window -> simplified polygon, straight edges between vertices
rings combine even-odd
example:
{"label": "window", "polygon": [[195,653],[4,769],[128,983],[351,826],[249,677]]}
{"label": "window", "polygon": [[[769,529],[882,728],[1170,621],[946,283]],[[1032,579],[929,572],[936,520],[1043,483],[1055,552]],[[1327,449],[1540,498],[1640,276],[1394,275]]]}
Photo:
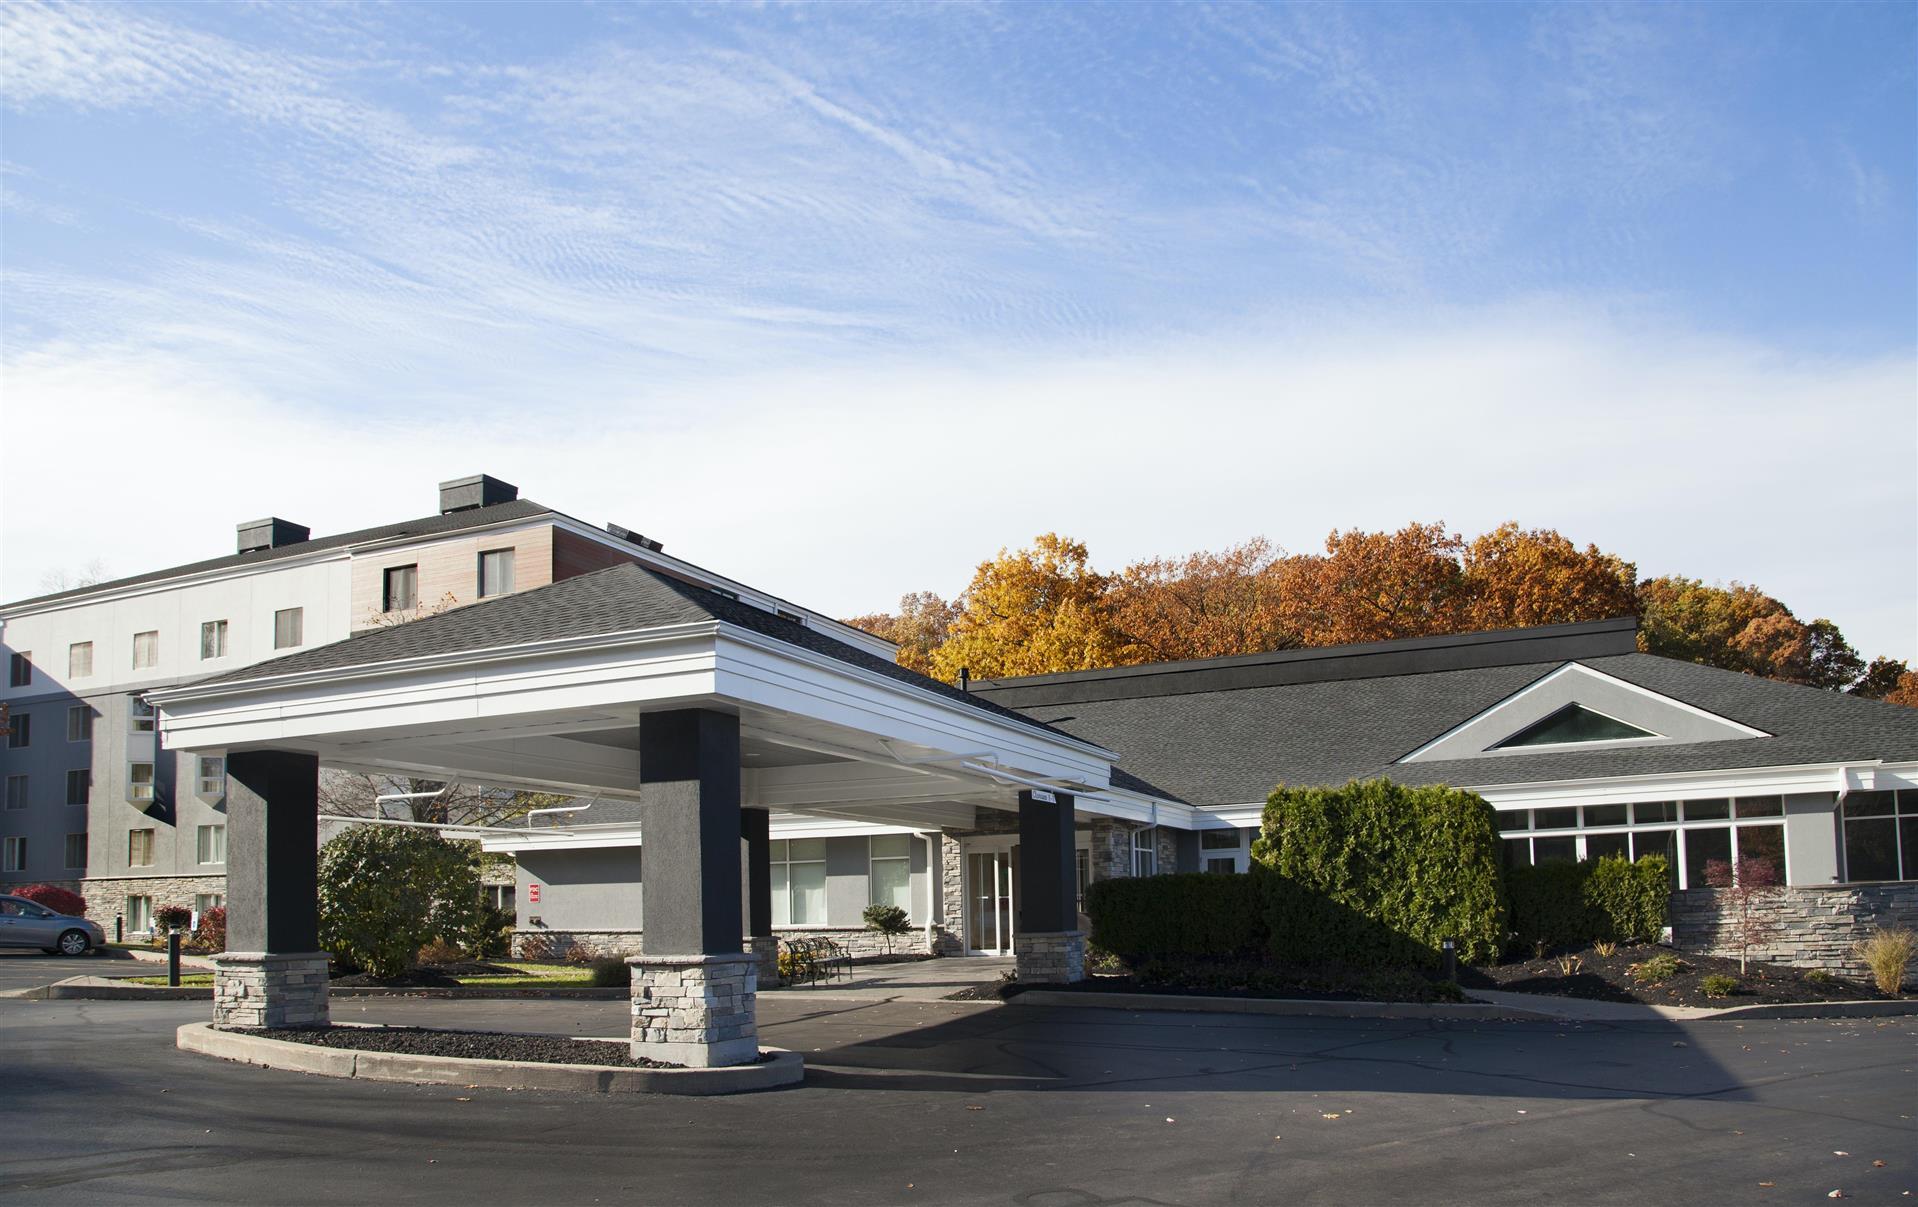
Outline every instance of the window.
{"label": "window", "polygon": [[10,666],[10,686],[19,687],[30,685],[32,674],[31,652],[16,652],[11,655]]}
{"label": "window", "polygon": [[87,835],[83,832],[65,834],[65,844],[64,867],[69,870],[83,870],[87,865]]}
{"label": "window", "polygon": [[67,717],[67,741],[72,742],[90,741],[92,737],[93,720],[94,714],[91,706],[79,705],[68,708]]}
{"label": "window", "polygon": [[22,836],[9,836],[4,839],[4,850],[0,852],[0,871],[19,872],[26,870],[26,838]]}
{"label": "window", "polygon": [[1842,823],[1844,839],[1846,878],[1851,881],[1918,879],[1918,790],[1907,789],[1898,791],[1850,792],[1842,800]]}
{"label": "window", "polygon": [[479,562],[479,594],[482,598],[511,592],[514,588],[514,567],[515,551],[510,549],[481,552]]}
{"label": "window", "polygon": [[153,668],[157,665],[158,641],[158,631],[147,631],[134,634],[133,642],[133,669]]}
{"label": "window", "polygon": [[17,749],[29,747],[31,738],[31,714],[18,712],[11,715],[9,719],[8,747]]}
{"label": "window", "polygon": [[131,697],[130,710],[130,728],[132,733],[150,733],[155,731],[155,709],[144,697]]}
{"label": "window", "polygon": [[66,792],[65,803],[69,806],[85,806],[90,802],[91,792],[91,773],[89,769],[71,769],[66,774]]}
{"label": "window", "polygon": [[296,647],[303,643],[303,608],[278,609],[274,615],[274,649],[280,649]]}
{"label": "window", "polygon": [[147,867],[154,865],[154,840],[155,832],[152,828],[128,830],[128,866],[133,867]]}
{"label": "window", "polygon": [[894,905],[912,914],[910,875],[910,844],[912,840],[909,835],[881,835],[870,838],[869,903],[874,904]]}
{"label": "window", "polygon": [[204,797],[216,798],[224,796],[225,788],[225,773],[223,756],[202,756],[198,759],[197,778],[197,793]]}
{"label": "window", "polygon": [[225,898],[223,893],[200,893],[195,896],[194,910],[197,917],[203,917],[213,909],[223,909],[225,905]]}
{"label": "window", "polygon": [[1238,873],[1246,870],[1245,840],[1249,832],[1235,828],[1223,830],[1202,830],[1199,835],[1203,871],[1210,873]]}
{"label": "window", "polygon": [[93,643],[88,641],[70,644],[69,649],[69,678],[81,678],[90,677],[93,672]]}
{"label": "window", "polygon": [[1659,735],[1576,704],[1570,704],[1497,743],[1491,749],[1496,749],[1631,739],[1655,738]]}
{"label": "window", "polygon": [[202,825],[197,828],[197,841],[196,846],[197,860],[198,864],[221,864],[225,863],[226,841],[226,829],[225,825]]}
{"label": "window", "polygon": [[126,931],[135,933],[150,932],[153,928],[153,905],[151,896],[139,895],[132,895],[125,898],[124,918]]}
{"label": "window", "polygon": [[483,886],[482,891],[483,899],[495,910],[510,917],[516,911],[516,886],[512,884]]}
{"label": "window", "polygon": [[1155,875],[1157,870],[1156,830],[1153,826],[1134,831],[1132,838],[1133,874],[1136,878]]}
{"label": "window", "polygon": [[771,873],[773,904],[773,921],[775,926],[825,925],[826,921],[826,844],[824,839],[794,839],[771,841]]}
{"label": "window", "polygon": [[128,799],[137,802],[149,802],[154,799],[155,785],[154,764],[150,762],[134,762],[129,765],[128,790]]}
{"label": "window", "polygon": [[416,564],[386,568],[384,572],[382,611],[389,612],[410,610],[416,608],[418,601],[418,570]]}
{"label": "window", "polygon": [[205,660],[216,659],[227,655],[228,621],[224,619],[203,622],[201,627],[200,642],[200,659]]}
{"label": "window", "polygon": [[28,795],[29,781],[27,775],[11,775],[6,778],[5,808],[10,811],[28,808]]}

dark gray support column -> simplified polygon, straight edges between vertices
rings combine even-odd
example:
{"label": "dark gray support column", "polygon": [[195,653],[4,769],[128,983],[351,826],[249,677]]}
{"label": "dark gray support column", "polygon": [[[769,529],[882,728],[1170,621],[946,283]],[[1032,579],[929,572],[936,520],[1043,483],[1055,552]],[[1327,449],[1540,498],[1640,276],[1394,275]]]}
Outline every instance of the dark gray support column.
{"label": "dark gray support column", "polygon": [[317,951],[317,851],[318,761],[315,756],[281,751],[244,751],[227,756],[227,885],[228,949],[235,952],[308,953]]}
{"label": "dark gray support column", "polygon": [[742,950],[742,889],[738,842],[741,833],[739,728],[737,716],[708,710],[691,709],[643,715],[640,728],[640,771],[645,869],[641,884],[645,950],[649,953],[681,955],[736,953]]}
{"label": "dark gray support column", "polygon": [[1017,978],[1024,983],[1076,982],[1084,977],[1084,935],[1077,929],[1074,804],[1071,794],[1053,791],[1023,791],[1019,793],[1019,882],[1016,888],[1020,924],[1014,938]]}
{"label": "dark gray support column", "polygon": [[216,1025],[231,1027],[297,1027],[326,1025],[329,1013],[326,954],[317,950],[317,841],[318,759],[310,754],[270,750],[233,752],[226,757],[228,950],[216,959],[214,1011]]}
{"label": "dark gray support column", "polygon": [[767,809],[742,808],[740,831],[743,846],[745,889],[743,898],[745,934],[751,936],[771,936],[773,924],[770,867],[770,815]]}
{"label": "dark gray support column", "polygon": [[710,710],[691,709],[643,715],[640,727],[640,768],[644,870],[642,877],[643,954],[627,960],[632,969],[632,1054],[696,1068],[748,1064],[758,1058],[755,1013],[758,959],[742,950],[743,895],[740,742],[738,717]]}

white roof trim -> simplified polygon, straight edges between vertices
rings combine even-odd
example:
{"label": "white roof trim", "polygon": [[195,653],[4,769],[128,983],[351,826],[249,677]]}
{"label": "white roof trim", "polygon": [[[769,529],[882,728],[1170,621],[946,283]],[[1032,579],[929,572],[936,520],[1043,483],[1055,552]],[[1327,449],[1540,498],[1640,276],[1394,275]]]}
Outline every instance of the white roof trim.
{"label": "white roof trim", "polygon": [[[1417,761],[1422,755],[1472,726],[1515,706],[1529,696],[1564,677],[1583,676],[1725,726],[1747,737],[1769,737],[1774,735],[1689,703],[1595,669],[1572,660],[1453,726],[1395,761],[1400,764]],[[1652,738],[1614,739],[1604,742],[1554,744],[1557,747],[1589,749],[1673,740],[1660,735]],[[1647,726],[1616,717],[1610,718],[1643,729]],[[1527,752],[1555,747],[1523,747],[1511,749]],[[1509,737],[1526,727],[1522,725],[1504,737]],[[1498,748],[1494,742],[1486,751]],[[1588,703],[1580,705],[1594,711]]]}

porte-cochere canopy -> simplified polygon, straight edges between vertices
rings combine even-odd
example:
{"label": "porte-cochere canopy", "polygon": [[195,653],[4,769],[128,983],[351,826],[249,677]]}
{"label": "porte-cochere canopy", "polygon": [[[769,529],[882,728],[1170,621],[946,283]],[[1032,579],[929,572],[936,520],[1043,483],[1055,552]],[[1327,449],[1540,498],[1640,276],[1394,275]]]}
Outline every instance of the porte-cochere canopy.
{"label": "porte-cochere canopy", "polygon": [[634,1047],[650,1057],[690,1064],[736,1064],[757,1057],[752,1020],[755,956],[771,932],[767,814],[773,810],[924,829],[971,826],[981,808],[1019,813],[1022,977],[1072,980],[1083,974],[1073,864],[1075,813],[1191,827],[1194,810],[1115,768],[1115,753],[978,697],[896,666],[882,644],[644,566],[630,563],[297,653],[193,684],[153,692],[163,741],[172,750],[228,756],[230,954],[222,964],[215,1018],[250,1025],[325,1019],[324,964],[312,919],[318,766],[592,795],[594,807],[565,823],[568,832],[642,832],[647,853],[642,888],[646,954],[634,958]]}

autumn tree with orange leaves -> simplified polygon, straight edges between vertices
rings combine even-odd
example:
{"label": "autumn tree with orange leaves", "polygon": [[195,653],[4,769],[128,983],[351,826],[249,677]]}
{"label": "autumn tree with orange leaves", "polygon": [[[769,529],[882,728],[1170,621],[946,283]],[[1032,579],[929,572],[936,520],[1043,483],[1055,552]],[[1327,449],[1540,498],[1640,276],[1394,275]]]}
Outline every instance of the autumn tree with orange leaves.
{"label": "autumn tree with orange leaves", "polygon": [[900,664],[951,681],[963,666],[980,679],[1581,621],[1638,615],[1640,648],[1662,656],[1918,707],[1918,674],[1899,661],[1880,657],[1868,666],[1829,619],[1800,620],[1780,601],[1749,585],[1716,586],[1672,576],[1637,582],[1634,564],[1589,544],[1581,548],[1554,530],[1505,524],[1470,541],[1435,524],[1412,524],[1395,532],[1334,531],[1320,553],[1289,555],[1262,537],[1215,552],[1145,559],[1112,576],[1093,570],[1085,544],[1052,533],[980,565],[964,593],[951,603],[928,591],[906,596],[898,614],[875,614],[850,621],[898,643]]}

